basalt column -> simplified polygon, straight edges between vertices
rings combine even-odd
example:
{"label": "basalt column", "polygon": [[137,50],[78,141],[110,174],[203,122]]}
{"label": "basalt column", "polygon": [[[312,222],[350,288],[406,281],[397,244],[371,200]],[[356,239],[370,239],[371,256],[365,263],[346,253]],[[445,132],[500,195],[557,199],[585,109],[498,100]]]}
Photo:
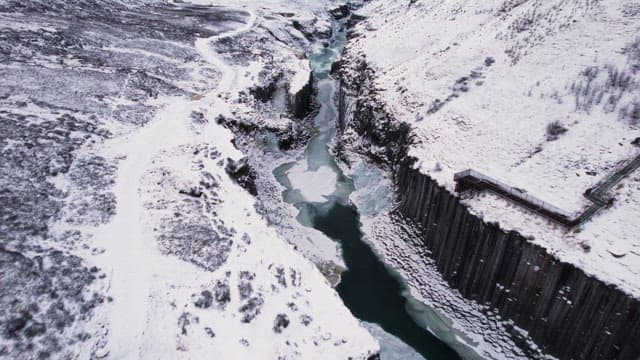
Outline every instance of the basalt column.
{"label": "basalt column", "polygon": [[618,289],[584,273],[573,265],[559,261],[542,248],[527,241],[519,233],[503,231],[498,225],[484,222],[469,212],[459,199],[429,177],[405,165],[397,172],[397,183],[400,203],[399,210],[422,230],[424,244],[430,251],[444,279],[466,297],[494,309],[504,318],[510,319],[519,327],[525,330],[544,351],[564,359],[621,359],[638,360],[640,352],[640,302]]}

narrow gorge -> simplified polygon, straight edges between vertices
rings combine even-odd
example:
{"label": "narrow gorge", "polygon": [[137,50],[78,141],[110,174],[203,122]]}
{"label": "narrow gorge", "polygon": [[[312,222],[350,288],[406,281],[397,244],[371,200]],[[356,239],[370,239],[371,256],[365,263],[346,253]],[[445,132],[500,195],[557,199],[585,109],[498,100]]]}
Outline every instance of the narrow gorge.
{"label": "narrow gorge", "polygon": [[0,358],[23,359],[332,359],[395,360],[504,359],[639,360],[640,350],[640,5],[637,0],[268,0],[0,0]]}
{"label": "narrow gorge", "polygon": [[[397,273],[381,260],[365,240],[361,229],[359,210],[349,199],[355,189],[355,180],[343,173],[332,153],[331,148],[337,134],[338,114],[335,94],[338,89],[338,83],[329,73],[334,63],[340,57],[346,37],[346,16],[342,21],[335,19],[331,38],[310,57],[313,74],[310,78],[315,84],[315,103],[317,107],[313,117],[314,134],[301,154],[273,169],[273,175],[284,188],[283,201],[296,207],[299,212],[295,219],[301,224],[318,230],[339,244],[346,268],[341,274],[336,290],[346,305],[357,318],[366,323],[382,344],[381,356],[385,359],[399,359],[420,358],[419,354],[428,359],[454,359],[459,357],[456,351],[472,354],[465,344],[452,337],[445,343],[417,322],[415,318],[417,311],[411,309],[407,304],[412,301],[423,312],[431,312],[411,297],[404,281]],[[388,335],[380,335],[386,332],[400,340],[407,348],[389,343]],[[290,101],[289,111],[296,113],[301,104]],[[373,176],[367,172],[360,174],[360,178]],[[374,330],[378,325],[383,331]]]}

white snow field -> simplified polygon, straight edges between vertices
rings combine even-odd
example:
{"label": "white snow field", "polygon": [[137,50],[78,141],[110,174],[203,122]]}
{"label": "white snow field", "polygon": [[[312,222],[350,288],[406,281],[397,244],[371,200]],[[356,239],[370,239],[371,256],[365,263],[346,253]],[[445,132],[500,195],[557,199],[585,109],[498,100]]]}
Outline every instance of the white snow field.
{"label": "white snow field", "polygon": [[[417,167],[453,192],[455,186],[453,174],[472,168],[573,214],[579,213],[591,203],[582,195],[624,162],[640,154],[640,148],[631,144],[640,134],[640,6],[636,1],[600,0],[507,0],[471,1],[467,0],[400,2],[373,0],[357,12],[368,18],[355,26],[357,35],[348,46],[350,56],[363,56],[376,72],[377,97],[397,119],[412,124],[418,141],[409,152],[418,159]],[[640,172],[636,170],[613,188],[610,194],[615,200],[611,207],[602,209],[590,221],[570,230],[489,192],[464,195],[463,200],[476,214],[509,230],[516,230],[546,248],[560,259],[577,265],[585,271],[638,297],[640,292]]]}

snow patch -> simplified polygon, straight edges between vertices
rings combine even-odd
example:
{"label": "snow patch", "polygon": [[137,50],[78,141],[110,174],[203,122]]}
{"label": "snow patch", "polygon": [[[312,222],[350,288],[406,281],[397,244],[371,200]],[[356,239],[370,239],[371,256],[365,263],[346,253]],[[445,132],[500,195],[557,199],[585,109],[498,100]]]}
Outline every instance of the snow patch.
{"label": "snow patch", "polygon": [[325,202],[329,196],[335,192],[337,183],[337,174],[328,166],[321,166],[315,171],[309,169],[305,162],[301,162],[292,167],[287,173],[293,188],[299,190],[306,201],[315,202]]}

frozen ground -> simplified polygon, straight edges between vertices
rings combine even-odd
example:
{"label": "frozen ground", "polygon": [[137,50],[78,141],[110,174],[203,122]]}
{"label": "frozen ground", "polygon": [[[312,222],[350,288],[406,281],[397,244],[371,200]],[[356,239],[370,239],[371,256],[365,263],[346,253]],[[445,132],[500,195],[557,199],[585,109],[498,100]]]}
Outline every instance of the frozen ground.
{"label": "frozen ground", "polygon": [[[636,1],[592,0],[527,0],[387,2],[373,0],[358,12],[368,18],[358,24],[348,50],[350,60],[363,56],[376,72],[377,97],[397,119],[412,124],[417,141],[409,153],[418,159],[418,167],[450,190],[454,190],[453,173],[473,168],[572,213],[577,213],[590,203],[581,195],[612,171],[621,162],[637,155],[640,150],[630,143],[640,136],[640,41],[640,6]],[[487,221],[497,221],[506,229],[518,231],[567,261],[635,296],[640,296],[640,243],[636,234],[640,231],[640,174],[636,171],[611,191],[615,201],[611,207],[603,209],[590,221],[575,229],[568,230],[490,193],[464,195],[464,202]]]}
{"label": "frozen ground", "polygon": [[[345,307],[315,265],[296,253],[254,209],[254,198],[226,174],[230,163],[238,163],[242,154],[232,145],[233,133],[215,120],[220,116],[231,117],[241,112],[250,116],[260,104],[247,99],[248,87],[266,84],[276,73],[295,90],[309,71],[301,52],[310,40],[292,26],[292,18],[305,25],[322,24],[313,11],[295,2],[245,5],[233,1],[229,7],[145,2],[26,2],[0,1],[0,70],[3,80],[0,86],[1,211],[0,240],[1,331],[0,356],[15,357],[203,358],[214,354],[223,358],[316,358],[367,357],[379,351],[378,344]],[[260,121],[276,129],[287,129],[293,121],[285,117],[265,115]]]}

